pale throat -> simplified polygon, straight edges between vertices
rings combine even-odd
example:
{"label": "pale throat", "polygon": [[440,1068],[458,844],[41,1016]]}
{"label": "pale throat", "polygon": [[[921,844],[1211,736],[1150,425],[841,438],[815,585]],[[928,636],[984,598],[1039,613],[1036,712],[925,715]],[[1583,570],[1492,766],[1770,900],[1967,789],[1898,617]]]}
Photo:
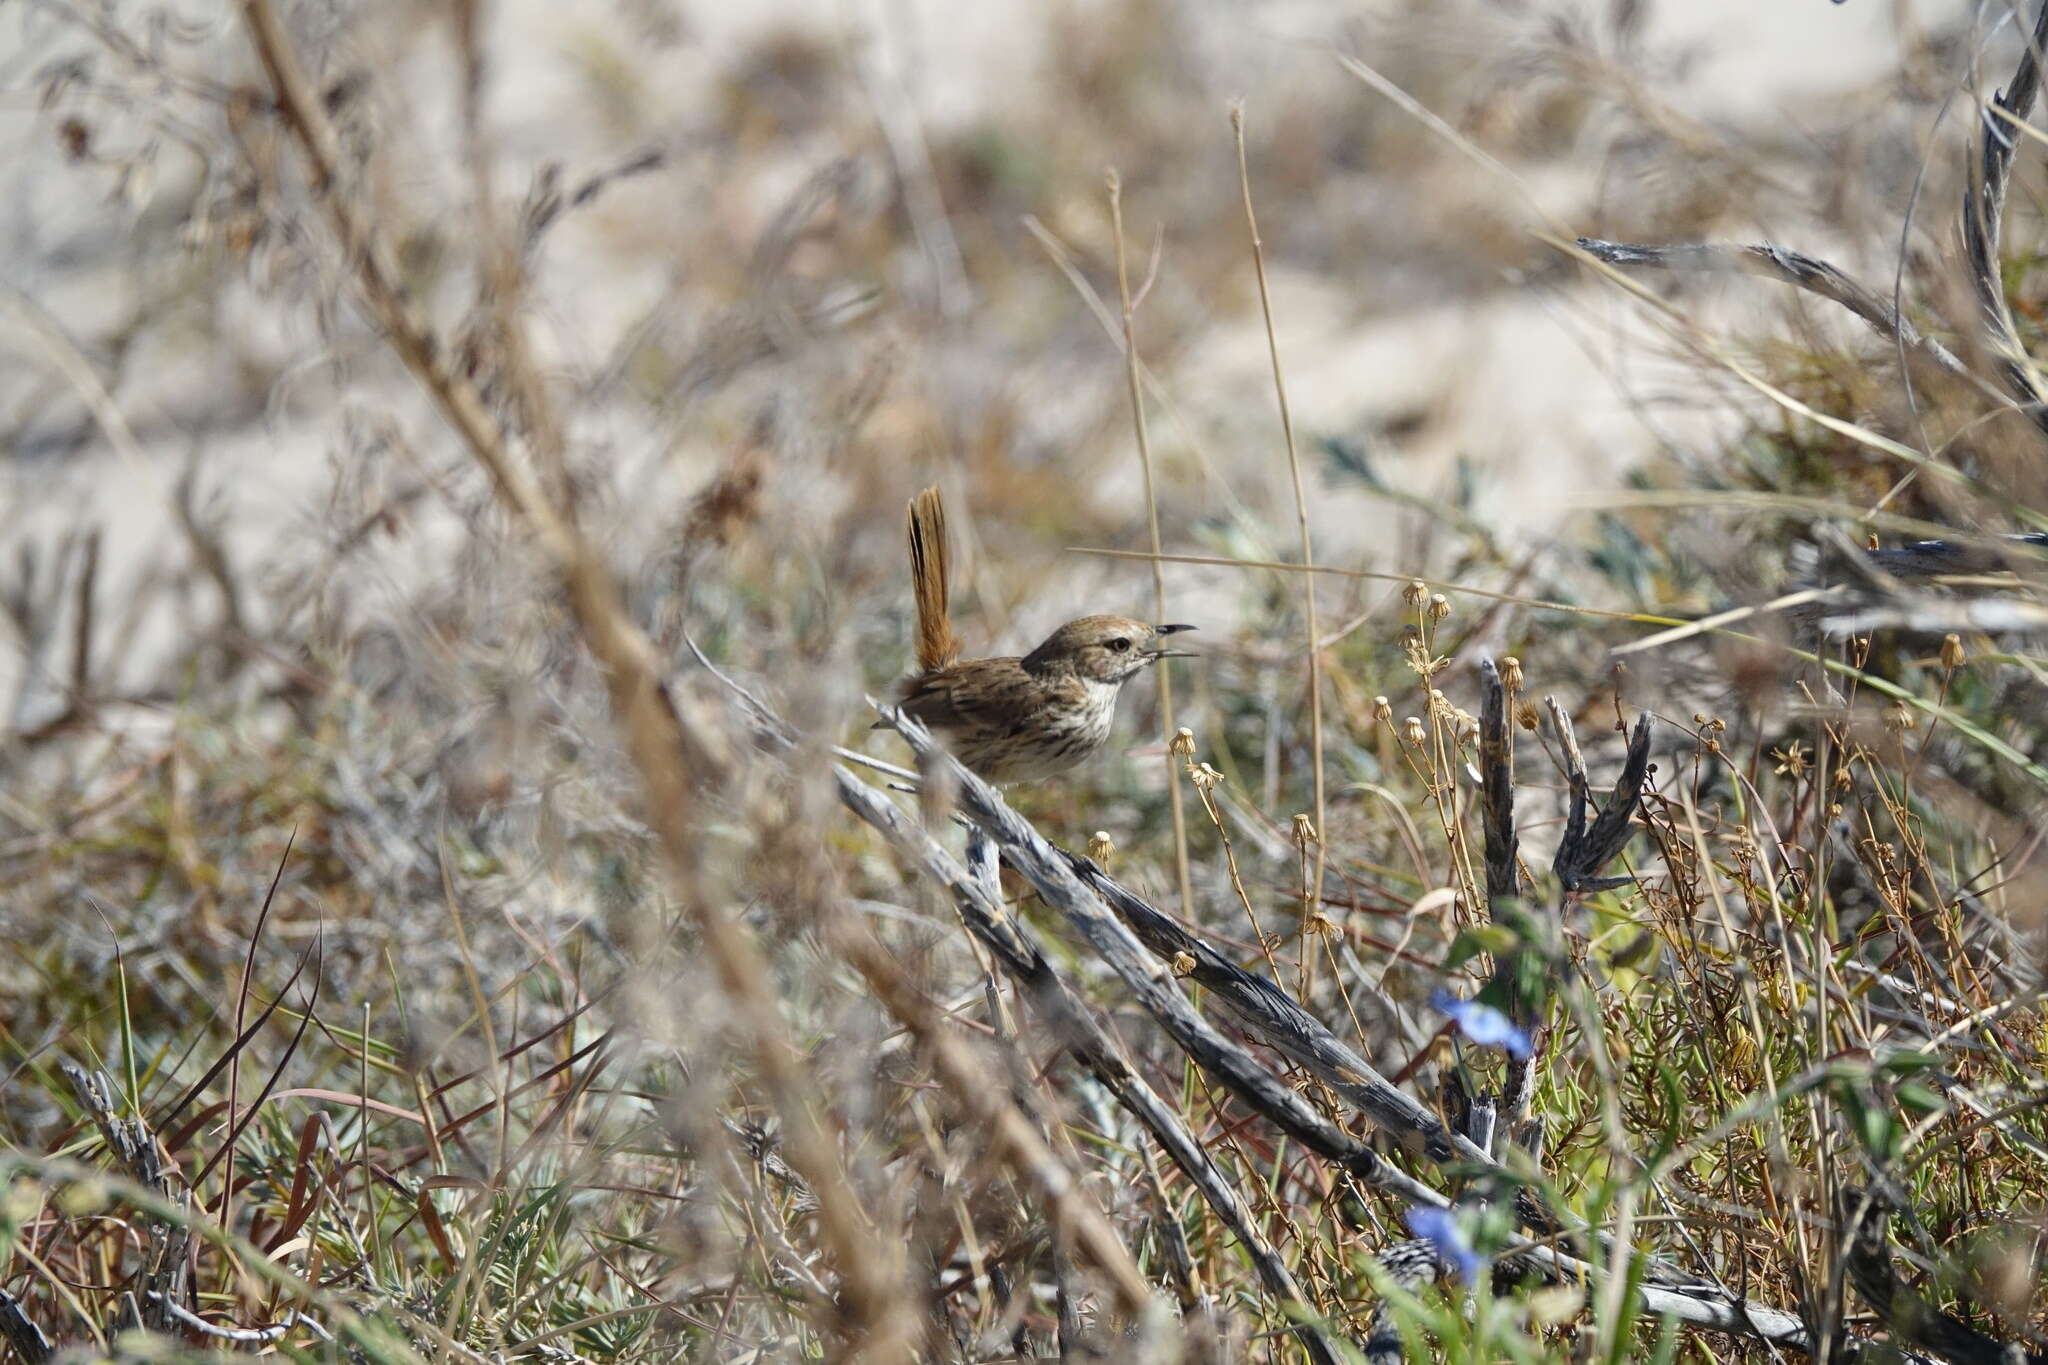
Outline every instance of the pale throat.
{"label": "pale throat", "polygon": [[1108,719],[1113,713],[1120,694],[1121,682],[1108,682],[1084,676],[1080,679],[1087,701],[1086,709],[1091,721],[1091,728],[1107,728]]}

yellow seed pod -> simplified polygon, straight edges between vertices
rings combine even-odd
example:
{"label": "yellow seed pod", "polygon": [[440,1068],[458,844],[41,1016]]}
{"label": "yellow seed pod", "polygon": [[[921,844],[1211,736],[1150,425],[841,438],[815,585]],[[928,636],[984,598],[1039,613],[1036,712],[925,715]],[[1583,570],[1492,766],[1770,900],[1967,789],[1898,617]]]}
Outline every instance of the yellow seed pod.
{"label": "yellow seed pod", "polygon": [[1757,1051],[1755,1039],[1744,1026],[1738,1023],[1733,1026],[1730,1032],[1728,1062],[1733,1069],[1743,1072],[1751,1071],[1756,1063]]}

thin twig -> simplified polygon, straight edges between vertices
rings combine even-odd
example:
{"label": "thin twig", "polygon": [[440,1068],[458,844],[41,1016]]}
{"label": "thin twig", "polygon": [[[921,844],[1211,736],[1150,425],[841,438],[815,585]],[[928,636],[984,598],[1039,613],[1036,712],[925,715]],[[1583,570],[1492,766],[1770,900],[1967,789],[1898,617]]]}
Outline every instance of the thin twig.
{"label": "thin twig", "polygon": [[[1106,178],[1116,255],[1125,366],[1146,504],[1157,621],[1167,620],[1166,596],[1158,513],[1145,404],[1140,379],[1140,361],[1135,340],[1134,305],[1128,275],[1122,215],[1120,178],[1113,169]],[[1192,918],[1194,909],[1183,796],[1170,743],[1176,734],[1170,671],[1159,667],[1157,675],[1163,730],[1169,743],[1165,757],[1170,816],[1174,837],[1177,880],[1182,915]]]}
{"label": "thin twig", "polygon": [[[1273,318],[1270,290],[1249,178],[1242,101],[1230,110],[1243,202],[1295,505],[1303,578],[1301,583],[1306,624],[1306,654],[1310,712],[1314,816],[1316,850],[1312,883],[1303,893],[1303,922],[1321,902],[1327,856],[1326,803],[1321,682],[1321,647],[1313,571],[1314,559],[1303,479]],[[1160,550],[1155,537],[1154,552]]]}

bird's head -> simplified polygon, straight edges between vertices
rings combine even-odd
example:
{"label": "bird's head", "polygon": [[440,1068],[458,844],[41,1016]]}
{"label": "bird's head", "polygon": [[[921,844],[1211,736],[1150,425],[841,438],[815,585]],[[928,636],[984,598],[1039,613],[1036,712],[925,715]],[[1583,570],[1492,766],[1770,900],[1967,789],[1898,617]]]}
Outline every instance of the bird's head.
{"label": "bird's head", "polygon": [[1027,670],[1038,673],[1070,673],[1086,680],[1117,685],[1161,659],[1169,657],[1193,657],[1191,652],[1160,647],[1162,638],[1195,629],[1189,624],[1150,624],[1119,615],[1092,615],[1071,621],[1062,626],[1021,661]]}

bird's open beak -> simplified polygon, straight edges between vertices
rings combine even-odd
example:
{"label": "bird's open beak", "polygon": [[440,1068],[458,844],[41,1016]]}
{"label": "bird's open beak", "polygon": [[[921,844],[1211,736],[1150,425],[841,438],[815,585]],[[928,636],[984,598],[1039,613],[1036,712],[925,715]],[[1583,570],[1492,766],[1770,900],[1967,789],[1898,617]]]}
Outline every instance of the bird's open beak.
{"label": "bird's open beak", "polygon": [[[1155,625],[1155,633],[1160,636],[1168,636],[1176,633],[1193,631],[1198,628],[1190,624],[1178,623]],[[1165,649],[1154,649],[1146,652],[1154,660],[1171,657],[1198,657],[1193,651]]]}

